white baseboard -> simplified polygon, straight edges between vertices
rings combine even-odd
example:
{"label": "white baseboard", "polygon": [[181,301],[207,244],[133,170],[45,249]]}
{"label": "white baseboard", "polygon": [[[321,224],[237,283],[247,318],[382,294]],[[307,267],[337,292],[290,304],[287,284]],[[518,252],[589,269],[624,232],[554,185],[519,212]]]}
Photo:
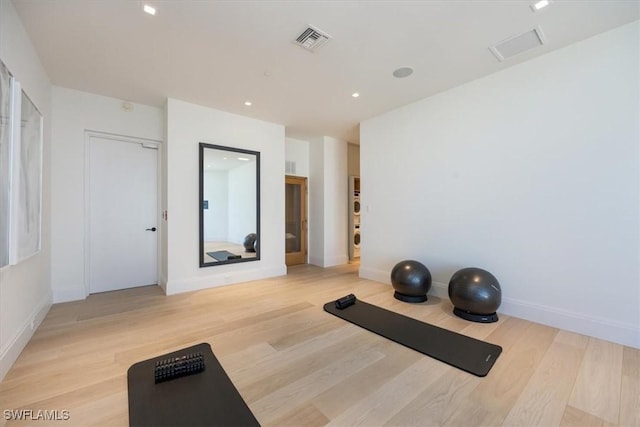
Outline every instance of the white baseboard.
{"label": "white baseboard", "polygon": [[165,294],[167,293],[167,278],[166,276],[161,274],[160,277],[158,285],[162,288]]}
{"label": "white baseboard", "polygon": [[[66,302],[83,300],[87,298],[87,292],[84,287],[76,289],[70,290],[54,290],[53,295],[53,303],[61,303]],[[158,285],[166,292],[166,285],[167,281],[166,277],[161,275]]]}
{"label": "white baseboard", "polygon": [[[636,348],[640,348],[640,325],[628,324],[564,309],[508,298],[503,298],[498,313],[520,318],[553,327]],[[386,271],[360,267],[360,277],[378,282],[390,284],[390,273]],[[448,284],[433,282],[429,294],[444,299],[448,299]]]}
{"label": "white baseboard", "polygon": [[345,255],[335,257],[329,258],[324,259],[320,257],[309,257],[308,264],[314,265],[325,268],[342,265],[349,264],[349,256]]}
{"label": "white baseboard", "polygon": [[169,295],[223,286],[231,285],[250,281],[264,279],[286,275],[286,265],[265,269],[225,272],[208,276],[191,278],[178,280],[168,280],[166,284],[165,294]]}
{"label": "white baseboard", "polygon": [[325,259],[324,267],[330,267],[348,264],[349,262],[349,257],[345,254],[343,255],[342,255]]}
{"label": "white baseboard", "polygon": [[53,294],[53,303],[60,303],[73,301],[84,300],[87,296],[83,285],[82,289],[72,290],[66,290],[62,291],[56,290]]}
{"label": "white baseboard", "polygon": [[366,268],[361,265],[359,269],[359,277],[387,284],[391,284],[390,277],[390,271]]}
{"label": "white baseboard", "polygon": [[553,307],[544,306],[507,298],[503,298],[501,306],[498,312],[573,332],[640,349],[640,326],[619,322]]}
{"label": "white baseboard", "polygon": [[309,256],[308,261],[309,264],[321,267],[323,267],[323,259],[319,257]]}
{"label": "white baseboard", "polygon": [[449,299],[448,290],[448,284],[444,284],[437,282],[433,282],[429,294],[432,295],[436,296],[442,299]]}
{"label": "white baseboard", "polygon": [[36,330],[42,322],[52,305],[52,294],[48,293],[46,297],[36,308],[31,314],[24,325],[20,329],[8,342],[0,351],[0,381],[2,381],[25,347],[33,335]]}

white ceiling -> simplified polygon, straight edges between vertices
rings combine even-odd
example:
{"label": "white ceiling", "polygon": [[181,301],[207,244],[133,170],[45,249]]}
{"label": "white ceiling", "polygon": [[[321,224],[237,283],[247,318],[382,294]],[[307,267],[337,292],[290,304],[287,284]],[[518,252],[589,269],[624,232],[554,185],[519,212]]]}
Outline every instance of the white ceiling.
{"label": "white ceiling", "polygon": [[[12,0],[53,84],[139,103],[162,107],[168,97],[285,125],[288,137],[299,138],[327,135],[358,144],[360,121],[500,70],[640,18],[640,1],[555,0],[545,10],[533,12],[528,1],[490,0],[406,1],[398,0],[342,1],[245,0],[235,1],[149,0],[158,9],[155,17],[143,13],[141,0]],[[543,30],[548,44],[500,63],[488,47],[538,26]],[[312,54],[292,42],[310,24],[328,33],[333,39]],[[406,79],[395,79],[391,73],[400,66],[413,66],[415,73]],[[254,102],[250,108],[244,105],[246,99]],[[362,95],[356,99],[350,96],[356,91]]]}

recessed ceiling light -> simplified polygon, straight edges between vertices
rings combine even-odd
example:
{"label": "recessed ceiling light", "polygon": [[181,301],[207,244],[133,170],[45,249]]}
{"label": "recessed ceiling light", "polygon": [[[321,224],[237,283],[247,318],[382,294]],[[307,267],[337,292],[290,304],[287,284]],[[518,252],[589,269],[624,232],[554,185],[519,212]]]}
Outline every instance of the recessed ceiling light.
{"label": "recessed ceiling light", "polygon": [[550,0],[540,0],[535,3],[531,5],[531,7],[534,12],[542,9],[550,4]]}
{"label": "recessed ceiling light", "polygon": [[241,157],[237,157],[237,160],[243,161],[247,161],[251,160],[249,158]]}
{"label": "recessed ceiling light", "polygon": [[410,76],[414,71],[415,70],[411,67],[402,67],[397,69],[393,72],[393,76],[397,78],[404,78]]}
{"label": "recessed ceiling light", "polygon": [[246,106],[251,106],[252,104],[252,102],[250,101],[245,101],[244,104]]}
{"label": "recessed ceiling light", "polygon": [[155,15],[156,13],[156,9],[153,7],[147,4],[146,3],[143,7],[144,12],[151,15]]}
{"label": "recessed ceiling light", "polygon": [[351,95],[353,98],[357,98],[361,95],[357,92],[356,92]]}

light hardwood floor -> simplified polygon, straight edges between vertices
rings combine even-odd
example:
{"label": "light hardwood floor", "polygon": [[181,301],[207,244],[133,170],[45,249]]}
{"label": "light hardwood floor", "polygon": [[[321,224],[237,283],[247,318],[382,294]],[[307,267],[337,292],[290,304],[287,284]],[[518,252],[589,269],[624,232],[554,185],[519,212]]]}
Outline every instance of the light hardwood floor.
{"label": "light hardwood floor", "polygon": [[[503,315],[496,324],[473,324],[453,316],[451,302],[433,297],[423,304],[407,304],[393,299],[391,286],[357,278],[357,265],[326,269],[310,266],[290,267],[288,276],[167,297],[156,286],[92,295],[86,301],[55,304],[0,386],[0,409],[69,410],[70,420],[52,422],[32,421],[31,425],[98,426],[128,426],[126,371],[134,362],[207,341],[262,426],[368,425],[467,426],[640,426],[640,350],[622,346]],[[353,292],[357,298],[454,331],[503,346],[503,352],[486,378],[479,378],[437,361],[350,324],[323,311],[322,304]],[[0,423],[24,426],[29,422],[6,421],[3,416]]]}

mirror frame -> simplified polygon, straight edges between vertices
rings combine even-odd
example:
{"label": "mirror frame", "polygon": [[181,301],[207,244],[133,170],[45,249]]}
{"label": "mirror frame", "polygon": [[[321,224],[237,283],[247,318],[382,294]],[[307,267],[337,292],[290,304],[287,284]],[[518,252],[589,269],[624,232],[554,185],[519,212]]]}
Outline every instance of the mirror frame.
{"label": "mirror frame", "polygon": [[[232,147],[218,145],[201,142],[199,144],[199,203],[198,207],[199,217],[199,254],[200,268],[239,263],[255,261],[259,261],[261,257],[260,207],[260,152],[256,151]],[[204,203],[204,157],[206,149],[213,149],[237,153],[252,155],[256,157],[256,230],[257,240],[255,257],[209,262],[205,262],[204,243],[204,211],[203,207]]]}

